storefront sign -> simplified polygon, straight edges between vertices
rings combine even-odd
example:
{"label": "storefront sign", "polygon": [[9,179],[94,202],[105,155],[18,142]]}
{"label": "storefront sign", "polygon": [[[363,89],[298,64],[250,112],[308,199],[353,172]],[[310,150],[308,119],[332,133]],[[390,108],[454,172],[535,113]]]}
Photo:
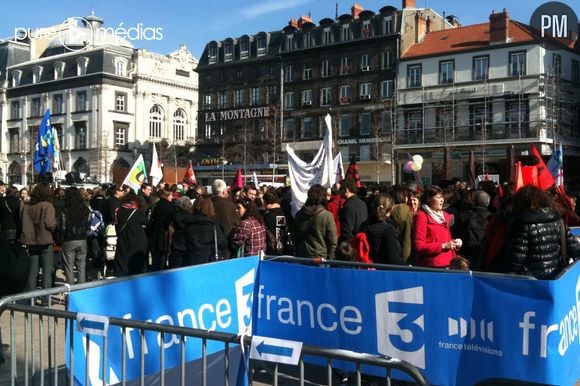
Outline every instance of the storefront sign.
{"label": "storefront sign", "polygon": [[217,112],[213,112],[205,113],[205,122],[223,121],[244,119],[261,118],[265,118],[269,117],[269,107],[256,107],[254,108],[227,110]]}

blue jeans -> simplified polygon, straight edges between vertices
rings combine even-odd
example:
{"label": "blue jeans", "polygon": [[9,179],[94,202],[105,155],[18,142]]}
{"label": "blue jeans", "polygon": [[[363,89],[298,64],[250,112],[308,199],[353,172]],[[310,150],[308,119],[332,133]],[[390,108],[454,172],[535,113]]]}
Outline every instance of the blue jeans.
{"label": "blue jeans", "polygon": [[62,246],[63,262],[66,282],[70,284],[75,284],[74,266],[76,265],[78,273],[78,283],[84,283],[86,280],[86,271],[87,249],[87,243],[86,238],[82,240],[74,240],[64,241]]}
{"label": "blue jeans", "polygon": [[52,244],[44,246],[28,246],[27,248],[30,258],[30,265],[27,283],[25,290],[28,291],[33,291],[37,289],[37,285],[39,266],[40,261],[42,261],[42,271],[43,273],[42,288],[47,289],[52,287],[52,282],[54,258],[53,246]]}

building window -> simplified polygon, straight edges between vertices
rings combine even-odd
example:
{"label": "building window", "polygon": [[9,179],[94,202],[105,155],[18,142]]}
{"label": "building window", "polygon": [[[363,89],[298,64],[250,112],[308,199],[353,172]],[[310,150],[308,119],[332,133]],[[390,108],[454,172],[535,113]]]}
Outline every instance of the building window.
{"label": "building window", "polygon": [[350,136],[350,115],[348,114],[342,114],[340,117],[340,129],[339,136],[342,137],[346,137]]}
{"label": "building window", "polygon": [[53,103],[52,110],[53,114],[62,114],[64,113],[64,109],[63,94],[54,94],[53,97]]}
{"label": "building window", "polygon": [[407,82],[408,82],[407,86],[411,88],[412,87],[421,87],[422,83],[422,66],[420,65],[412,65],[407,67]]}
{"label": "building window", "polygon": [[266,54],[266,48],[267,40],[265,36],[259,36],[257,40],[257,54],[258,56],[262,56]]}
{"label": "building window", "polygon": [[365,83],[361,83],[360,88],[360,93],[359,95],[361,100],[371,100],[372,84],[369,82]]}
{"label": "building window", "polygon": [[120,76],[127,76],[127,65],[128,63],[126,59],[122,58],[115,58],[114,62],[115,68],[115,75]]}
{"label": "building window", "polygon": [[309,117],[305,117],[302,119],[302,123],[301,138],[304,139],[308,139],[312,138],[313,134],[312,129],[312,119]]}
{"label": "building window", "polygon": [[492,121],[492,113],[490,105],[484,104],[478,104],[470,107],[470,126],[473,134],[479,134],[483,128],[487,128]]}
{"label": "building window", "polygon": [[562,72],[562,58],[560,54],[553,53],[552,56],[552,65],[553,75],[556,76],[561,76]]}
{"label": "building window", "polygon": [[361,27],[362,28],[361,33],[363,38],[367,38],[372,36],[372,30],[371,25],[369,20],[364,20]]}
{"label": "building window", "polygon": [[9,152],[12,153],[19,153],[20,151],[20,136],[18,128],[10,128],[9,131]]}
{"label": "building window", "polygon": [[183,109],[179,109],[174,113],[173,120],[173,141],[183,141],[185,138],[186,118],[186,114]]}
{"label": "building window", "polygon": [[242,89],[237,89],[235,90],[234,91],[234,107],[240,107],[244,105],[244,90]]}
{"label": "building window", "polygon": [[266,90],[267,92],[267,99],[268,103],[277,103],[278,101],[279,96],[278,93],[278,87],[275,85],[269,85]]}
{"label": "building window", "polygon": [[294,104],[294,92],[286,92],[284,96],[284,109],[288,110],[293,109],[294,109],[295,105]]}
{"label": "building window", "polygon": [[393,97],[394,84],[393,80],[387,80],[381,82],[381,99],[388,99]]}
{"label": "building window", "polygon": [[351,73],[351,67],[350,58],[348,57],[341,57],[340,62],[340,75],[346,75]]}
{"label": "building window", "polygon": [[294,119],[285,119],[284,123],[284,127],[285,137],[288,140],[294,140],[295,136],[295,123]]}
{"label": "building window", "polygon": [[53,129],[55,130],[56,134],[56,138],[54,142],[55,149],[60,152],[63,148],[64,142],[64,132],[61,124],[53,124]]}
{"label": "building window", "polygon": [[329,77],[331,74],[330,68],[330,64],[329,60],[322,60],[321,65],[321,75],[324,79],[324,77]]}
{"label": "building window", "polygon": [[80,57],[76,59],[77,67],[77,76],[79,76],[86,75],[89,61],[90,60],[86,57]]}
{"label": "building window", "polygon": [[314,42],[312,34],[312,32],[310,31],[303,33],[303,47],[306,48],[310,48],[314,46]]}
{"label": "building window", "polygon": [[231,42],[226,42],[224,46],[224,61],[228,62],[233,60],[233,43]]}
{"label": "building window", "polygon": [[75,149],[79,150],[83,150],[87,148],[87,133],[86,122],[82,121],[80,122],[74,122],[75,132]]}
{"label": "building window", "polygon": [[308,80],[312,79],[312,70],[311,66],[304,66],[303,71],[303,80]]}
{"label": "building window", "polygon": [[439,64],[439,84],[450,84],[454,82],[454,61],[441,61]]}
{"label": "building window", "polygon": [[322,32],[322,44],[328,44],[332,43],[332,35],[331,30],[329,27],[325,27]]}
{"label": "building window", "polygon": [[38,65],[33,67],[33,76],[32,83],[34,83],[35,84],[40,82],[41,80],[43,69],[43,67]]}
{"label": "building window", "polygon": [[578,83],[580,80],[580,68],[579,61],[575,60],[572,60],[571,63],[571,78],[572,82]]}
{"label": "building window", "polygon": [[212,107],[212,98],[211,94],[208,94],[204,95],[204,108],[207,109],[211,109]]}
{"label": "building window", "polygon": [[127,137],[128,127],[126,124],[122,124],[116,123],[114,127],[114,147],[118,149],[122,149],[126,148],[127,144]]}
{"label": "building window", "polygon": [[32,98],[31,102],[30,117],[38,117],[42,115],[41,106],[41,101],[40,97],[34,97],[36,98]]}
{"label": "building window", "polygon": [[157,104],[152,106],[149,113],[149,138],[161,138],[162,134],[163,120],[163,109]]}
{"label": "building window", "polygon": [[481,56],[479,57],[473,57],[473,80],[484,80],[488,79],[489,71],[489,56]]}
{"label": "building window", "polygon": [[370,55],[368,54],[362,54],[360,60],[360,67],[361,71],[365,72],[370,70]]}
{"label": "building window", "polygon": [[256,87],[250,89],[250,105],[253,106],[257,106],[261,104],[261,92],[260,88]]}
{"label": "building window", "polygon": [[393,32],[392,23],[392,17],[390,16],[384,18],[384,24],[383,22],[384,28],[384,32],[385,34],[389,34]]}
{"label": "building window", "polygon": [[350,41],[351,39],[351,30],[350,25],[346,24],[344,25],[342,25],[342,29],[341,33],[342,41]]}
{"label": "building window", "polygon": [[[507,104],[506,109],[506,123],[508,127],[514,131],[514,129],[529,129],[529,107],[527,101],[522,102],[511,102]],[[517,133],[521,135],[525,133]]]}
{"label": "building window", "polygon": [[407,143],[413,143],[422,142],[422,137],[423,119],[421,110],[415,110],[406,112],[405,126],[406,134],[405,139]]}
{"label": "building window", "polygon": [[221,109],[228,108],[228,99],[227,92],[218,92],[218,109]]}
{"label": "building window", "polygon": [[88,110],[88,106],[87,93],[86,91],[78,91],[76,94],[76,111],[79,112],[86,111]]}
{"label": "building window", "polygon": [[241,40],[240,45],[240,59],[247,59],[249,56],[249,39],[245,38]]}
{"label": "building window", "polygon": [[513,52],[509,54],[509,76],[526,76],[526,52]]}
{"label": "building window", "polygon": [[213,44],[212,43],[209,47],[208,54],[208,60],[209,64],[215,64],[217,61],[217,45]]}
{"label": "building window", "polygon": [[38,126],[30,126],[28,127],[29,139],[28,137],[29,143],[29,152],[34,152],[35,150],[36,145],[38,136]]}
{"label": "building window", "polygon": [[235,75],[236,80],[243,80],[243,74],[244,74],[243,70],[239,69],[240,70],[236,70]]}
{"label": "building window", "polygon": [[16,87],[20,86],[22,71],[18,70],[12,72],[12,87]]}
{"label": "building window", "polygon": [[64,74],[65,64],[64,62],[55,62],[54,65],[54,79],[57,80],[62,79]]}
{"label": "building window", "polygon": [[340,88],[340,98],[339,102],[342,104],[347,104],[351,102],[351,96],[350,85],[341,85]]}
{"label": "building window", "polygon": [[285,67],[284,76],[285,82],[292,82],[294,77],[293,74],[293,66],[291,65],[286,65]]}
{"label": "building window", "polygon": [[387,50],[383,52],[382,59],[382,69],[391,69],[393,68],[394,60],[393,51],[391,50]]}
{"label": "building window", "polygon": [[126,111],[127,99],[127,94],[125,93],[116,92],[115,95],[115,110],[119,112],[124,112]]}
{"label": "building window", "polygon": [[10,118],[13,119],[19,119],[21,118],[20,101],[12,101],[11,104],[11,114]]}
{"label": "building window", "polygon": [[359,148],[359,161],[363,162],[366,161],[370,161],[370,146],[368,145],[361,145]]}
{"label": "building window", "polygon": [[320,105],[323,106],[327,106],[331,104],[332,100],[332,89],[329,87],[323,87],[325,88],[321,88],[321,98]]}
{"label": "building window", "polygon": [[360,114],[360,135],[367,136],[365,135],[370,135],[371,131],[371,113],[366,112]]}
{"label": "building window", "polygon": [[303,106],[311,106],[312,104],[312,90],[310,89],[308,90],[303,90],[302,93],[302,100]]}
{"label": "building window", "polygon": [[286,51],[292,51],[294,48],[294,36],[291,34],[287,35],[286,36],[286,46],[285,44]]}
{"label": "building window", "polygon": [[384,135],[390,135],[392,132],[392,119],[391,112],[389,111],[383,111],[381,114],[381,131],[380,133]]}

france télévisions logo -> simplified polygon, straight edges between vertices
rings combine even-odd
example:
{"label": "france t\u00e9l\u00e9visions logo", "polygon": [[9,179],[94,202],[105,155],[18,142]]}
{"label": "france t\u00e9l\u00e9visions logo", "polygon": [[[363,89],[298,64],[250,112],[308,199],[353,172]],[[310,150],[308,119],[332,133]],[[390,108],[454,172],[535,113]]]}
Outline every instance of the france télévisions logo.
{"label": "france t\u00e9l\u00e9visions logo", "polygon": [[377,349],[379,353],[404,360],[420,368],[425,369],[425,341],[424,336],[425,328],[423,287],[410,288],[375,294],[375,300],[377,339]]}
{"label": "france t\u00e9l\u00e9visions logo", "polygon": [[542,37],[549,36],[559,38],[572,39],[578,31],[578,17],[571,7],[561,2],[549,2],[543,4],[534,11],[530,20],[530,25],[540,31]]}

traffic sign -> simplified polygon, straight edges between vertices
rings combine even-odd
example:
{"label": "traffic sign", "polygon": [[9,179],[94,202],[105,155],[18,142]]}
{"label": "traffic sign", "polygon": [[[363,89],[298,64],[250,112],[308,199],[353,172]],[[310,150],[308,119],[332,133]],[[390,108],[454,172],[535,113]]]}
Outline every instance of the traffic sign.
{"label": "traffic sign", "polygon": [[294,365],[298,364],[301,353],[303,343],[302,342],[257,336],[253,336],[250,351],[250,358],[260,360]]}
{"label": "traffic sign", "polygon": [[85,334],[95,335],[102,336],[106,336],[107,334],[109,323],[109,318],[105,316],[97,315],[93,314],[77,313],[77,330]]}

